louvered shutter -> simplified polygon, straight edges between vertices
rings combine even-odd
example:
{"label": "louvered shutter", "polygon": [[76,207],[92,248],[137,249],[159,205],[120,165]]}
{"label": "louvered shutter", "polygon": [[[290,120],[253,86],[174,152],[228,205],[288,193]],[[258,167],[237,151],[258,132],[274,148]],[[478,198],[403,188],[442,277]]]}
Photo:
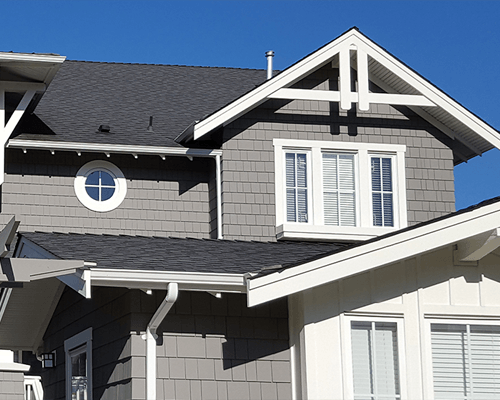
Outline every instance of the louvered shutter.
{"label": "louvered shutter", "polygon": [[287,222],[308,222],[308,213],[307,172],[307,154],[303,153],[290,153],[285,154],[286,205],[287,211]]}
{"label": "louvered shutter", "polygon": [[324,222],[326,225],[349,226],[356,226],[355,178],[354,155],[346,154],[323,153],[323,202]]}
{"label": "louvered shutter", "polygon": [[431,324],[431,333],[433,368],[434,389],[435,399],[500,399],[500,326],[455,324]]}
{"label": "louvered shutter", "polygon": [[397,338],[397,327],[395,323],[375,322],[353,322],[351,324],[351,333],[354,391],[355,399],[371,399],[376,400],[387,399],[400,399],[400,394]]}
{"label": "louvered shutter", "polygon": [[372,198],[373,216],[373,226],[394,226],[393,188],[392,163],[392,159],[389,157],[371,157]]}

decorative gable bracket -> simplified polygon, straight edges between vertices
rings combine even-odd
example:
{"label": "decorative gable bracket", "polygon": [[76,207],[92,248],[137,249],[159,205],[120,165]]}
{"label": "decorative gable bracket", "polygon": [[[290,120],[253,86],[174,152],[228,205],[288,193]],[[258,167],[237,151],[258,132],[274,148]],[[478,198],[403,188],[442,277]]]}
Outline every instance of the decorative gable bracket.
{"label": "decorative gable bracket", "polygon": [[469,265],[476,266],[478,261],[495,250],[500,246],[500,228],[493,229],[495,230],[485,232],[475,236],[473,236],[459,242],[455,245],[453,257],[455,265]]}
{"label": "decorative gable bracket", "polygon": [[[369,92],[369,73],[368,52],[362,45],[348,42],[341,45],[338,49],[338,53],[333,53],[334,56],[338,54],[339,62],[339,91],[325,90],[281,88],[267,97],[273,99],[300,100],[310,100],[336,102],[340,103],[340,108],[344,110],[350,110],[353,103],[358,103],[360,111],[369,111],[371,103],[396,105],[417,106],[428,106],[433,107],[437,105],[433,102],[423,95],[407,94],[375,93]],[[357,91],[351,91],[352,76],[351,70],[354,66],[357,70]],[[352,65],[352,61],[355,57],[357,61],[356,65]]]}

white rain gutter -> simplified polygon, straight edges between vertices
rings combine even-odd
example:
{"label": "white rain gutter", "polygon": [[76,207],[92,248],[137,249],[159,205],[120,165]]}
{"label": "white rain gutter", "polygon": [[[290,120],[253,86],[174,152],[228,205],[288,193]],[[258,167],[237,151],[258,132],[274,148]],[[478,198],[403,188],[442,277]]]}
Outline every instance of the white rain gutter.
{"label": "white rain gutter", "polygon": [[190,158],[195,157],[205,157],[214,158],[216,163],[216,186],[217,208],[217,225],[218,239],[223,239],[222,228],[222,215],[221,162],[222,150],[212,149],[198,149],[178,147],[145,146],[106,144],[48,141],[44,141],[21,139],[10,139],[5,147],[22,149],[26,153],[28,149],[39,150],[48,150],[53,154],[57,151],[74,151],[80,156],[82,152],[93,152],[104,153],[108,158],[113,154],[122,154],[127,153],[132,155],[136,158],[140,155],[156,155],[160,157],[164,160],[166,156],[185,156]]}
{"label": "white rain gutter", "polygon": [[158,335],[156,333],[157,329],[177,299],[178,295],[178,285],[174,282],[168,283],[167,291],[167,295],[158,308],[152,318],[147,327],[145,338],[146,340],[146,400],[156,400],[156,382],[157,370],[156,372],[157,357],[156,348]]}

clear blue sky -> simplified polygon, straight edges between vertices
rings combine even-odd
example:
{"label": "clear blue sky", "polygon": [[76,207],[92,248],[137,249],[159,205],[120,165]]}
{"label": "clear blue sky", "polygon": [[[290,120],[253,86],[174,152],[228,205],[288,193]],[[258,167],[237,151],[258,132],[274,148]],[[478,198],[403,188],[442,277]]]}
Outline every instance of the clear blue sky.
{"label": "clear blue sky", "polygon": [[[78,60],[265,68],[264,51],[275,50],[275,69],[282,69],[336,37],[351,27],[355,26],[494,127],[500,129],[500,1],[296,1],[168,1],[154,0],[128,1],[116,0],[82,1],[76,0],[54,1],[2,0],[0,4],[2,19],[0,26],[0,51],[57,53]],[[458,209],[500,194],[500,151],[493,150],[455,168]]]}

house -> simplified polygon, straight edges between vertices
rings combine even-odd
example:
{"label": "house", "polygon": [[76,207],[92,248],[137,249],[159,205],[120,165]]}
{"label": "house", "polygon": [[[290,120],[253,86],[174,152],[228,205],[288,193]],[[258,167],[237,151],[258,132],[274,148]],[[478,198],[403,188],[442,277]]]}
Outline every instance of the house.
{"label": "house", "polygon": [[499,236],[500,198],[455,212],[453,167],[500,145],[500,133],[355,28],[278,73],[262,70],[68,61],[59,55],[0,53],[1,224],[0,348],[14,351],[11,359],[0,364],[2,396],[22,399],[24,392],[49,399],[322,399],[497,398],[500,363]]}

